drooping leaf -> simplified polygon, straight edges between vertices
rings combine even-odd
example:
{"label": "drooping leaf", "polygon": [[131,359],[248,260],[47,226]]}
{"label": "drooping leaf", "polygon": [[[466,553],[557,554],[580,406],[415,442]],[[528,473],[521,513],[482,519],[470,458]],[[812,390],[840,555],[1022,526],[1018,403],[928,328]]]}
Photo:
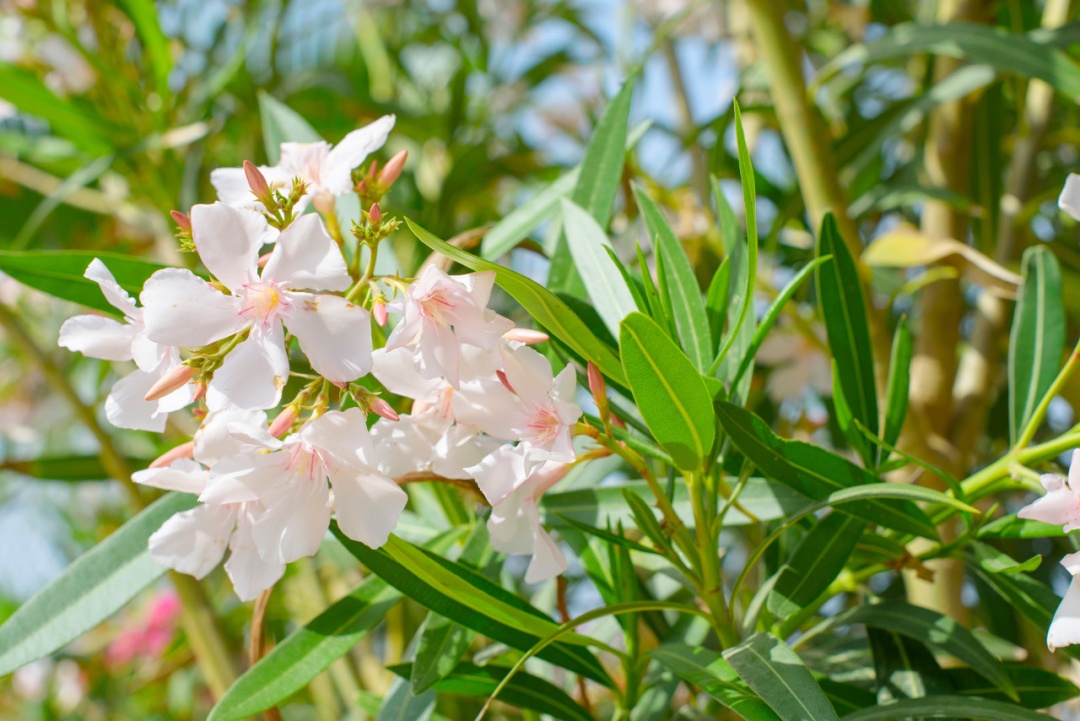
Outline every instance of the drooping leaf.
{"label": "drooping leaf", "polygon": [[754,692],[770,706],[783,721],[838,721],[839,717],[823,691],[796,653],[781,640],[767,633],[757,633],[723,653],[723,657]]}
{"label": "drooping leaf", "polygon": [[699,468],[708,457],[715,435],[711,398],[700,375],[691,362],[652,319],[636,311],[623,320],[620,333],[620,345],[626,377],[642,415],[657,441],[671,456],[678,467],[688,471]]}
{"label": "drooping leaf", "polygon": [[85,553],[68,566],[63,573],[21,606],[0,628],[0,677],[26,664],[48,655],[68,644],[126,605],[135,595],[162,576],[167,570],[151,560],[147,543],[149,537],[173,514],[195,507],[197,501],[193,495],[170,493],[143,510],[106,539]]}
{"label": "drooping leaf", "polygon": [[650,651],[649,655],[686,682],[698,687],[749,721],[779,721],[780,717],[746,685],[727,661],[719,654],[699,646],[690,646],[679,643],[664,644]]}
{"label": "drooping leaf", "polygon": [[[1020,697],[1019,704],[1030,709],[1043,709],[1076,698],[1080,693],[1080,689],[1071,681],[1051,671],[1020,664],[1005,664],[1004,668],[1009,675]],[[958,667],[945,669],[944,673],[957,695],[982,697],[1003,702],[1010,702],[1009,697],[970,668]]]}
{"label": "drooping leaf", "polygon": [[841,572],[866,527],[865,521],[840,513],[832,513],[820,520],[799,543],[781,570],[779,577],[767,599],[767,606],[772,614],[782,620],[804,607],[823,593]]}
{"label": "drooping leaf", "polygon": [[1038,568],[1042,560],[1042,556],[1037,554],[1024,561],[1016,561],[1010,556],[984,543],[976,542],[971,544],[980,565],[986,572],[995,574],[1000,573],[1006,573],[1010,574],[1031,572]]}
{"label": "drooping leaf", "polygon": [[264,143],[269,164],[276,165],[280,159],[280,144],[286,142],[299,142],[306,143],[322,141],[321,137],[301,115],[285,104],[264,91],[260,91],[258,96]]}

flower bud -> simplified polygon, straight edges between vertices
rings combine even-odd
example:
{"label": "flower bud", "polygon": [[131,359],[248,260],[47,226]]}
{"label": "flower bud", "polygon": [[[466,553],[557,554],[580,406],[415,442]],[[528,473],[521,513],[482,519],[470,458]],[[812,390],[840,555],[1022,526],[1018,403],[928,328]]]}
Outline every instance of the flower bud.
{"label": "flower bud", "polygon": [[377,324],[381,327],[385,327],[388,319],[388,314],[385,300],[379,299],[372,304],[372,314]]}
{"label": "flower bud", "polygon": [[381,398],[374,398],[369,407],[369,411],[389,420],[394,421],[399,421],[399,416],[388,402]]}
{"label": "flower bud", "polygon": [[381,209],[377,203],[373,203],[369,211],[368,216],[369,221],[372,226],[377,226],[381,223],[382,217]]}
{"label": "flower bud", "polygon": [[268,262],[272,254],[273,253],[266,253],[258,258],[257,264],[259,268],[264,268]]}
{"label": "flower bud", "polygon": [[145,396],[145,400],[150,401],[157,400],[166,396],[186,385],[194,375],[196,370],[193,366],[179,365],[167,372],[148,390]]}
{"label": "flower bud", "polygon": [[391,158],[386,164],[379,175],[379,184],[385,188],[389,188],[399,176],[407,159],[408,151],[402,150]]}
{"label": "flower bud", "polygon": [[504,387],[512,393],[516,394],[505,373],[503,370],[497,370],[496,374],[499,380]]}
{"label": "flower bud", "polygon": [[149,468],[161,468],[170,466],[175,461],[182,458],[193,458],[194,445],[193,440],[179,445],[167,451],[154,460],[149,464]]}
{"label": "flower bud", "polygon": [[592,397],[597,406],[601,420],[605,424],[609,423],[610,415],[609,402],[607,396],[606,382],[598,367],[590,360],[587,366],[587,375],[588,383]]}
{"label": "flower bud", "polygon": [[171,210],[170,214],[174,221],[182,232],[190,234],[192,229],[190,216],[177,210]]}
{"label": "flower bud", "polygon": [[503,338],[509,341],[515,341],[529,345],[533,345],[548,341],[550,338],[548,334],[538,330],[523,328],[514,328],[504,334]]}
{"label": "flower bud", "polygon": [[246,160],[243,163],[243,169],[248,183],[252,193],[260,200],[268,199],[271,192],[269,185],[265,177],[262,173],[254,164]]}
{"label": "flower bud", "polygon": [[205,397],[207,390],[207,385],[204,381],[200,381],[195,384],[195,389],[193,395],[193,401],[196,402],[200,401],[201,399]]}
{"label": "flower bud", "polygon": [[276,438],[280,438],[286,434],[292,427],[299,414],[299,409],[295,406],[288,406],[272,421],[268,429],[270,435]]}

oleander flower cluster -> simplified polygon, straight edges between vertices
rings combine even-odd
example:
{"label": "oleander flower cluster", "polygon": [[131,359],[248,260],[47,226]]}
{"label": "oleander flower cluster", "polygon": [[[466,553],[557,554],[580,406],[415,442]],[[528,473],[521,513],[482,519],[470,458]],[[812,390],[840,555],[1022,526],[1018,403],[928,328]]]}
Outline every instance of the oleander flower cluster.
{"label": "oleander flower cluster", "polygon": [[[364,174],[358,166],[385,142],[395,120],[389,115],[346,136],[339,145],[283,143],[278,166],[220,169],[211,174],[219,202],[194,206],[188,214],[175,213],[183,243],[198,254],[206,276],[181,267],[157,270],[134,299],[102,262],[94,259],[86,271],[123,320],[85,314],[66,321],[58,343],[93,358],[134,362],[135,369],[115,383],[105,403],[106,418],[118,427],[164,432],[169,415],[190,406],[201,423],[193,437],[132,476],[138,484],[198,495],[199,505],[172,517],[150,539],[150,555],[163,565],[201,579],[222,561],[240,599],[251,600],[280,580],[287,564],[317,552],[334,516],[343,534],[373,548],[385,544],[409,500],[403,482],[430,479],[473,483],[492,508],[488,523],[493,547],[501,552],[532,555],[525,580],[536,583],[564,571],[567,561],[541,523],[539,499],[577,459],[571,437],[580,415],[574,367],[555,373],[547,357],[528,345],[547,337],[520,327],[487,307],[496,276],[491,271],[452,276],[430,264],[412,279],[374,275],[377,246],[396,226],[377,204],[402,169],[403,153]],[[352,228],[356,244],[345,243],[334,215],[334,198],[350,192],[375,201]],[[411,401],[409,413],[398,414],[379,394],[384,391]],[[395,321],[388,335],[372,329]]]}

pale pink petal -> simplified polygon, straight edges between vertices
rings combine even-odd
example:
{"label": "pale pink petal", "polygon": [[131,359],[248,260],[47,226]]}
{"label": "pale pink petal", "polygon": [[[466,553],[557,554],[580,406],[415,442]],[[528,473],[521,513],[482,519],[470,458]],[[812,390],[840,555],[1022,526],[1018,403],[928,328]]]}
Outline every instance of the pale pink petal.
{"label": "pale pink petal", "polygon": [[268,328],[258,325],[252,327],[251,335],[228,354],[220,367],[215,371],[207,389],[206,401],[209,409],[215,411],[233,407],[250,410],[266,409],[277,405],[280,400],[282,391],[288,379],[289,367],[281,324],[274,322]]}
{"label": "pale pink petal", "polygon": [[383,146],[395,122],[395,115],[385,115],[371,123],[346,135],[328,154],[323,163],[321,181],[322,188],[335,195],[342,195],[352,190],[351,171],[362,163],[368,155]]}
{"label": "pale pink petal", "polygon": [[370,435],[375,447],[374,455],[378,470],[387,476],[396,477],[425,469],[439,436],[429,428],[415,421],[411,416],[402,415],[399,421],[380,419],[370,428]]}
{"label": "pale pink petal", "polygon": [[[538,407],[549,405],[549,396],[553,383],[553,374],[550,361],[543,355],[525,345],[513,351],[504,345],[502,351],[505,375],[512,389],[527,405]],[[576,387],[576,383],[571,377],[572,387]],[[572,392],[568,399],[572,399]]]}
{"label": "pale pink petal", "polygon": [[225,565],[225,570],[231,581],[238,598],[243,601],[251,601],[258,597],[261,593],[275,584],[284,575],[285,563],[269,563],[262,559],[258,552],[252,533],[253,513],[246,509],[239,516],[237,527],[230,543],[230,556]]}
{"label": "pale pink petal", "polygon": [[525,459],[523,451],[508,445],[502,445],[476,465],[464,470],[475,479],[480,490],[493,507],[498,504],[526,480]]}
{"label": "pale pink petal", "polygon": [[299,434],[300,438],[311,447],[323,453],[328,453],[341,462],[354,465],[366,463],[365,458],[371,455],[372,444],[366,424],[366,414],[358,408],[354,407],[344,411],[331,411],[306,424]]}
{"label": "pale pink petal", "polygon": [[1063,556],[1060,563],[1069,573],[1072,576],[1080,575],[1080,551]]}
{"label": "pale pink petal", "polygon": [[297,219],[280,234],[261,276],[264,281],[278,282],[290,289],[341,291],[347,290],[353,284],[340,249],[327,233],[319,216],[315,214],[307,214]]}
{"label": "pale pink petal", "polygon": [[180,364],[180,355],[176,348],[156,343],[148,338],[140,324],[139,332],[133,339],[131,345],[131,356],[139,369],[148,372],[153,372],[157,370],[168,360],[170,368]]}
{"label": "pale pink petal", "polygon": [[316,553],[328,529],[331,514],[328,484],[324,479],[302,479],[296,476],[287,490],[258,517],[253,526],[253,536],[261,557],[269,563],[289,563]]}
{"label": "pale pink petal", "polygon": [[1070,464],[1068,476],[1068,483],[1070,487],[1076,491],[1080,491],[1080,448],[1073,451],[1070,457]]}
{"label": "pale pink petal", "polygon": [[250,451],[254,452],[259,450],[229,431],[229,427],[236,424],[250,425],[259,428],[266,428],[267,416],[262,410],[227,409],[209,412],[194,437],[194,458],[204,464],[211,466],[226,457]]}
{"label": "pale pink petal", "polygon": [[291,480],[292,474],[284,469],[281,464],[282,458],[277,454],[269,453],[234,455],[223,459],[214,465],[212,475],[206,488],[200,496],[200,501],[216,505],[253,502],[277,497],[277,492]]}
{"label": "pale pink petal", "polygon": [[220,562],[228,543],[236,518],[236,512],[233,508],[203,505],[177,514],[165,522],[162,527],[149,538],[150,557],[158,564],[198,578],[204,577]]}
{"label": "pale pink petal", "polygon": [[374,471],[358,472],[356,468],[342,464],[331,472],[331,482],[334,493],[334,508],[340,528],[345,535],[372,548],[378,548],[387,541],[408,501],[408,496],[392,479]]}
{"label": "pale pink petal", "polygon": [[[322,174],[326,159],[329,153],[330,145],[324,140],[314,142],[285,142],[280,144],[280,159],[278,167],[281,171],[287,174],[290,179],[299,177],[314,185],[308,191],[316,191],[322,188]],[[284,192],[289,190],[285,187]]]}
{"label": "pale pink petal", "polygon": [[170,268],[158,271],[148,279],[140,296],[147,336],[154,342],[172,346],[199,347],[236,333],[247,324],[240,314],[240,299],[221,293],[189,270]]}
{"label": "pale pink petal", "polygon": [[202,493],[208,484],[209,474],[204,467],[190,458],[179,458],[166,468],[155,468],[138,471],[132,474],[132,480],[139,484],[169,490],[197,495]]}
{"label": "pale pink petal", "polygon": [[518,489],[505,497],[493,506],[487,525],[493,550],[509,554],[532,554],[535,543],[535,527],[528,517],[529,513],[537,513],[536,509],[525,489]]}
{"label": "pale pink petal", "polygon": [[434,402],[446,384],[441,378],[425,378],[420,375],[414,363],[414,352],[406,347],[393,350],[379,349],[373,352],[373,363],[371,372],[389,392],[421,402]]}
{"label": "pale pink petal", "polygon": [[106,299],[111,305],[119,310],[127,317],[131,319],[138,319],[139,313],[134,300],[116,281],[112,274],[101,260],[95,258],[90,262],[83,276],[97,283]]}
{"label": "pale pink petal", "polygon": [[1070,526],[1075,527],[1080,521],[1080,500],[1075,492],[1067,487],[1063,487],[1058,490],[1049,492],[1018,511],[1017,516],[1021,518],[1040,521],[1051,524],[1064,526],[1068,532]]}
{"label": "pale pink petal", "polygon": [[1047,638],[1048,647],[1052,651],[1061,647],[1080,643],[1080,584],[1074,576],[1064,598],[1058,608],[1050,625]]}
{"label": "pale pink petal", "polygon": [[332,382],[350,382],[368,373],[372,364],[372,347],[370,314],[364,309],[338,296],[289,293],[289,305],[283,312],[284,322],[296,338],[315,371]]}
{"label": "pale pink petal", "polygon": [[1075,219],[1080,220],[1080,175],[1072,173],[1068,176],[1065,185],[1059,197],[1058,203],[1060,208]]}
{"label": "pale pink petal", "polygon": [[475,430],[459,425],[455,425],[439,438],[431,464],[432,470],[443,477],[458,479],[467,479],[472,477],[465,469],[478,464],[499,446],[497,441],[476,434]]}
{"label": "pale pink petal", "polygon": [[105,404],[106,417],[111,424],[120,428],[160,432],[164,431],[168,413],[162,411],[158,400],[146,401],[145,396],[150,389],[159,379],[159,375],[136,370],[116,382],[113,386]]}
{"label": "pale pink petal", "polygon": [[[211,182],[217,192],[219,200],[227,205],[238,208],[253,208],[261,205],[252,193],[242,166],[238,168],[219,168],[212,171],[210,177]],[[292,179],[287,174],[276,167],[259,166],[259,169],[272,187],[276,184],[284,185]]]}
{"label": "pale pink petal", "polygon": [[141,329],[133,325],[121,323],[113,319],[95,315],[79,315],[66,320],[60,329],[58,345],[73,351],[80,352],[89,357],[113,361],[132,360],[132,344]]}
{"label": "pale pink petal", "polygon": [[567,570],[567,562],[563,554],[548,532],[537,522],[534,535],[534,543],[532,551],[532,558],[526,572],[525,583],[538,583],[559,575]]}
{"label": "pale pink petal", "polygon": [[236,294],[243,288],[257,278],[257,263],[261,242],[261,229],[257,229],[251,219],[251,215],[220,202],[209,205],[195,205],[191,210],[192,238],[203,264],[215,278]]}
{"label": "pale pink petal", "polygon": [[482,271],[454,277],[455,280],[463,284],[469,296],[478,308],[485,308],[489,302],[496,278],[496,273],[492,271]]}

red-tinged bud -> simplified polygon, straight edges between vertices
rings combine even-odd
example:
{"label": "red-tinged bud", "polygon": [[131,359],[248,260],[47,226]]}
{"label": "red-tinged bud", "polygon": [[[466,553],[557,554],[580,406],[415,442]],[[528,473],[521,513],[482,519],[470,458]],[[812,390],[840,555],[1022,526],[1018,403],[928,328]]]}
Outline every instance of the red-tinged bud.
{"label": "red-tinged bud", "polygon": [[290,431],[299,414],[299,409],[295,406],[288,406],[273,420],[268,429],[269,434],[274,437],[280,438]]}
{"label": "red-tinged bud", "polygon": [[273,253],[267,253],[258,258],[257,264],[259,268],[264,268],[268,262],[272,254]]}
{"label": "red-tinged bud", "polygon": [[378,160],[373,160],[366,175],[367,179],[376,179],[379,168]]}
{"label": "red-tinged bud", "polygon": [[196,371],[194,367],[183,365],[175,367],[169,371],[152,386],[145,395],[145,400],[150,401],[156,400],[164,397],[184,386],[190,381]]}
{"label": "red-tinged bud", "polygon": [[502,384],[505,387],[512,393],[516,393],[505,373],[503,370],[497,370],[496,374],[499,380]]}
{"label": "red-tinged bud", "polygon": [[598,367],[590,360],[587,366],[587,376],[589,388],[594,401],[596,403],[601,421],[606,425],[610,422],[610,413],[609,402],[607,396],[606,382]]}
{"label": "red-tinged bud", "polygon": [[370,403],[369,410],[383,418],[393,421],[399,421],[399,416],[390,405],[388,402],[380,398],[376,398]]}
{"label": "red-tinged bud", "polygon": [[379,184],[385,188],[389,188],[399,176],[405,164],[408,154],[408,150],[403,150],[396,154],[386,163],[379,176]]}
{"label": "red-tinged bud", "polygon": [[366,193],[368,188],[366,180],[361,180],[356,184],[355,189],[357,193],[362,194]]}
{"label": "red-tinged bud", "polygon": [[262,173],[254,164],[246,160],[243,163],[243,169],[248,183],[252,193],[261,200],[268,197],[272,191],[265,177]]}
{"label": "red-tinged bud", "polygon": [[348,382],[328,381],[333,385],[341,390],[346,390],[348,386]]}
{"label": "red-tinged bud", "polygon": [[388,319],[388,314],[386,304],[382,299],[375,301],[372,306],[372,314],[377,324],[381,327],[385,327]]}
{"label": "red-tinged bud", "polygon": [[538,330],[523,328],[514,328],[504,334],[503,338],[509,341],[514,341],[523,343],[527,345],[533,345],[548,341],[550,338],[548,334]]}
{"label": "red-tinged bud", "polygon": [[177,210],[171,210],[170,214],[174,221],[182,232],[191,233],[192,228],[191,224],[191,220],[188,215]]}
{"label": "red-tinged bud", "polygon": [[312,199],[312,203],[318,212],[325,217],[331,218],[335,217],[335,199],[332,194],[325,192],[321,192],[314,195]]}
{"label": "red-tinged bud", "polygon": [[193,401],[197,402],[201,400],[205,397],[207,390],[207,383],[200,381],[195,384],[195,390],[193,396]]}
{"label": "red-tinged bud", "polygon": [[149,464],[149,468],[161,468],[170,466],[175,461],[179,459],[193,457],[194,445],[193,441],[189,441],[173,448],[163,454],[154,460]]}
{"label": "red-tinged bud", "polygon": [[372,226],[377,226],[381,223],[382,215],[381,210],[378,203],[373,203],[368,214],[369,221]]}

